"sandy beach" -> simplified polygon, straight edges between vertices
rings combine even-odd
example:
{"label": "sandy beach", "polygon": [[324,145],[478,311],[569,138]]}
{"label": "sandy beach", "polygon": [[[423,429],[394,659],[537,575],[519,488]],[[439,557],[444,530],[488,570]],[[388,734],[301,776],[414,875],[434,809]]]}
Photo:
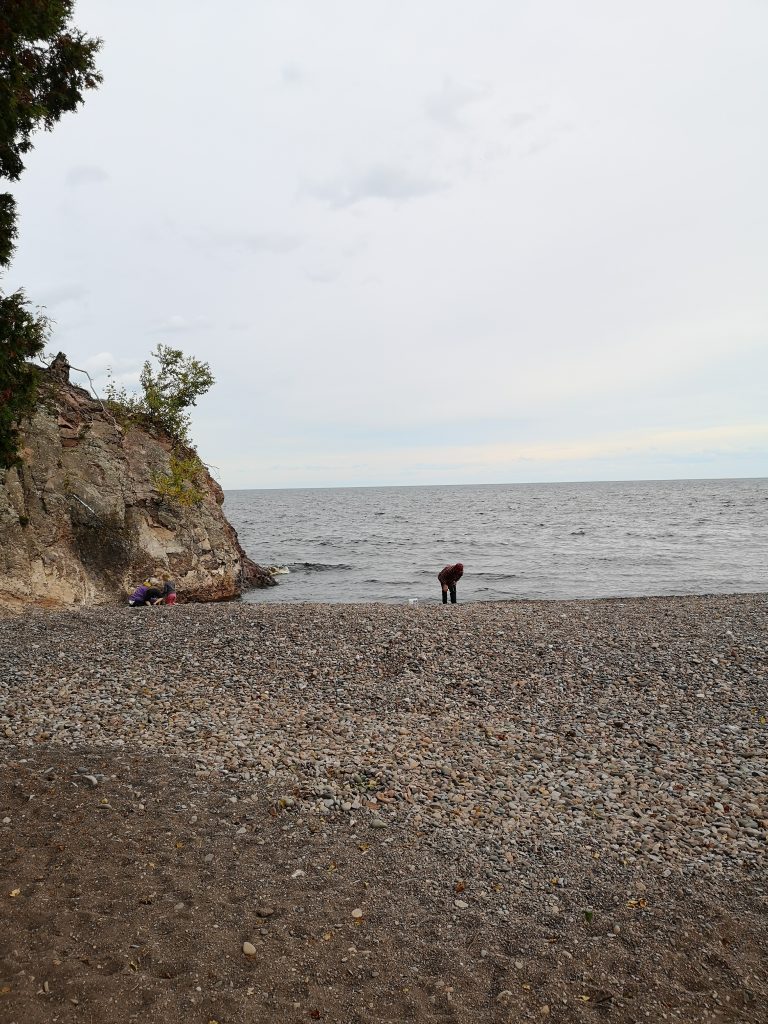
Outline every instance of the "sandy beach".
{"label": "sandy beach", "polygon": [[0,1021],[27,1024],[43,1021],[496,1021],[765,1021],[768,1017],[764,948],[768,943],[766,707],[766,595],[436,606],[236,604],[29,614],[0,620],[1,850]]}

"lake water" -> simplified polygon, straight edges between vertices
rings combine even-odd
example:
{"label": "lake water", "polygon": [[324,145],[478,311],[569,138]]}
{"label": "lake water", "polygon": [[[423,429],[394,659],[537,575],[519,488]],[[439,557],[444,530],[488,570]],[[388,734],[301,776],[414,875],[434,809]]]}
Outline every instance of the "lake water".
{"label": "lake water", "polygon": [[227,491],[224,508],[248,554],[261,565],[283,567],[278,587],[248,593],[247,601],[400,602],[441,600],[436,575],[445,564],[463,561],[466,572],[458,587],[459,601],[534,598],[580,598],[768,591],[768,478],[700,481],[667,481]]}

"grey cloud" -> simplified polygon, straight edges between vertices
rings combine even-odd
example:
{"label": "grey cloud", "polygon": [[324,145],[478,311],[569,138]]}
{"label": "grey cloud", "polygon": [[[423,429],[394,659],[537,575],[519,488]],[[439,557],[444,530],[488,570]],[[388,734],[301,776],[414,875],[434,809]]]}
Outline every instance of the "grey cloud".
{"label": "grey cloud", "polygon": [[281,77],[284,84],[291,86],[301,84],[304,80],[305,76],[303,70],[297,65],[292,63],[288,63],[281,68]]}
{"label": "grey cloud", "polygon": [[479,86],[469,87],[460,85],[447,78],[444,82],[440,92],[427,98],[425,108],[428,116],[442,126],[452,130],[459,130],[465,127],[459,116],[464,108],[485,98],[488,92],[488,88]]}
{"label": "grey cloud", "polygon": [[524,156],[529,157],[534,157],[546,150],[551,145],[553,140],[550,138],[542,138],[532,142],[524,151]]}
{"label": "grey cloud", "polygon": [[416,175],[404,169],[388,165],[374,165],[363,171],[346,179],[341,178],[313,186],[309,191],[316,198],[328,201],[333,208],[344,208],[369,199],[380,199],[394,201],[405,201],[442,191],[447,187],[446,183],[434,179]]}
{"label": "grey cloud", "polygon": [[304,273],[306,278],[313,283],[325,284],[332,283],[340,278],[341,274],[339,268],[329,267],[304,267]]}
{"label": "grey cloud", "polygon": [[85,298],[89,291],[84,286],[77,284],[63,284],[40,288],[34,297],[46,308],[57,308],[68,303],[78,302]]}
{"label": "grey cloud", "polygon": [[273,232],[244,231],[240,232],[206,232],[196,240],[205,246],[221,249],[239,249],[254,253],[261,253],[282,254],[296,250],[304,243],[304,239],[298,235],[280,232]]}
{"label": "grey cloud", "polygon": [[519,129],[535,120],[535,116],[533,113],[524,111],[514,113],[506,120],[509,127],[515,130]]}
{"label": "grey cloud", "polygon": [[110,180],[110,176],[104,168],[96,165],[79,165],[71,168],[67,173],[65,180],[67,185],[71,187],[85,186],[95,184],[100,184]]}
{"label": "grey cloud", "polygon": [[212,326],[211,320],[203,317],[188,318],[181,315],[172,315],[162,322],[150,328],[152,334],[181,334],[194,332],[200,330],[204,330]]}
{"label": "grey cloud", "polygon": [[367,232],[359,235],[347,244],[342,247],[341,252],[346,258],[353,259],[357,259],[368,250],[370,243],[370,236]]}

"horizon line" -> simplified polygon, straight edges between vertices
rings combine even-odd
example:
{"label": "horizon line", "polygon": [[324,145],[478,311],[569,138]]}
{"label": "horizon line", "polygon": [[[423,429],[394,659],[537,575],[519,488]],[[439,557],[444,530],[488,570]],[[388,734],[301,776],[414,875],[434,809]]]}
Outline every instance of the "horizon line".
{"label": "horizon line", "polygon": [[292,485],[252,487],[222,487],[223,491],[267,491],[302,490],[374,489],[434,488],[479,487],[550,486],[572,485],[579,484],[697,482],[768,480],[768,476],[724,476],[722,477],[639,477],[581,480],[514,481],[502,482],[399,484],[347,484],[325,485]]}

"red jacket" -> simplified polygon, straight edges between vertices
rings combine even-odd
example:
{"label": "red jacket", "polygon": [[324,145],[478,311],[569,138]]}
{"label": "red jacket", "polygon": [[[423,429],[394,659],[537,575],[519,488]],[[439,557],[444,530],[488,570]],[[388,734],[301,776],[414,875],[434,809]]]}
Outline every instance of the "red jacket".
{"label": "red jacket", "polygon": [[458,563],[451,566],[445,566],[443,570],[438,574],[438,579],[440,583],[450,587],[455,586],[458,581],[463,575],[463,563]]}

